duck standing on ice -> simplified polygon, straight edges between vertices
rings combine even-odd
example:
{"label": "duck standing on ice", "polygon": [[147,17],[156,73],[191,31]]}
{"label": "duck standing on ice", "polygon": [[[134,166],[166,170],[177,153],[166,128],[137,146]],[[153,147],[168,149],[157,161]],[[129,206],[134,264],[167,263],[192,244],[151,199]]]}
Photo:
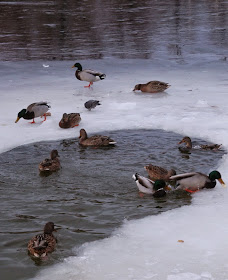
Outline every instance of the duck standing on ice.
{"label": "duck standing on ice", "polygon": [[94,82],[99,81],[105,79],[106,75],[105,74],[94,70],[88,69],[82,70],[82,67],[80,63],[75,63],[72,67],[72,68],[76,67],[77,69],[75,73],[75,75],[78,80],[85,81],[89,82],[89,85],[83,87],[90,87],[93,83]]}
{"label": "duck standing on ice", "polygon": [[15,122],[16,123],[22,118],[29,120],[33,119],[34,120],[30,123],[35,123],[34,118],[40,117],[44,116],[44,121],[46,121],[46,114],[50,107],[47,103],[48,102],[36,102],[38,103],[33,103],[28,106],[27,109],[22,109],[18,114],[18,116]]}

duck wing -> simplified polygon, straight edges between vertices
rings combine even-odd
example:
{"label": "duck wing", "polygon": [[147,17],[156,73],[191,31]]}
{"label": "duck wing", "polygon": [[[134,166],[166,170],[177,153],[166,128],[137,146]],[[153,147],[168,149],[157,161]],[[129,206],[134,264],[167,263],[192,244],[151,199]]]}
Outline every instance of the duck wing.
{"label": "duck wing", "polygon": [[109,137],[107,136],[97,135],[93,135],[95,136],[92,136],[85,140],[84,143],[89,143],[90,145],[99,146],[105,146],[117,143]]}
{"label": "duck wing", "polygon": [[209,179],[207,175],[197,172],[193,173],[179,174],[180,175],[171,176],[170,179],[173,180],[177,180],[178,182],[178,187],[183,189],[187,189],[194,190],[205,188],[207,184],[211,184],[211,180]]}
{"label": "duck wing", "polygon": [[36,102],[38,103],[34,103],[30,104],[27,108],[27,111],[32,112],[34,112],[35,117],[43,116],[49,109],[51,107],[46,103],[48,102]]}
{"label": "duck wing", "polygon": [[56,239],[53,235],[47,234],[41,234],[34,237],[29,241],[28,245],[28,249],[29,253],[37,257],[43,257],[50,253],[54,251],[56,244]]}
{"label": "duck wing", "polygon": [[98,77],[103,76],[107,76],[105,74],[91,69],[86,69],[82,71],[81,74],[84,72],[85,73],[90,74],[94,76],[100,76]]}
{"label": "duck wing", "polygon": [[136,173],[133,176],[133,178],[135,181],[138,188],[140,192],[150,194],[154,193],[153,192],[154,182],[151,180]]}

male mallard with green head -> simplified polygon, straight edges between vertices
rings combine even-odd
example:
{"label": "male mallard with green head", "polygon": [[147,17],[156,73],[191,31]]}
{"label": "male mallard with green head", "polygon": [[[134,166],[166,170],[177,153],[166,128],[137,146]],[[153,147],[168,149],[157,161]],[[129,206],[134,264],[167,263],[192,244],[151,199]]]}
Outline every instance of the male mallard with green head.
{"label": "male mallard with green head", "polygon": [[166,89],[170,87],[171,86],[167,83],[159,81],[151,81],[145,84],[137,84],[133,90],[133,91],[140,90],[143,92],[152,93],[157,93],[165,91]]}
{"label": "male mallard with green head", "polygon": [[42,258],[46,256],[50,253],[54,251],[57,241],[53,234],[53,231],[56,231],[54,227],[54,223],[52,222],[48,222],[44,227],[44,232],[33,237],[28,243],[28,251],[30,255],[38,258]]}
{"label": "male mallard with green head", "polygon": [[94,82],[105,79],[106,75],[105,74],[94,70],[88,69],[86,69],[82,70],[82,67],[80,63],[75,63],[72,67],[72,68],[76,67],[77,69],[75,73],[75,75],[78,80],[85,81],[89,82],[89,85],[83,87],[90,87],[93,83]]}
{"label": "male mallard with green head", "polygon": [[68,113],[70,114],[64,113],[61,120],[60,119],[59,126],[62,128],[71,128],[79,125],[79,124],[81,120],[80,114],[78,113]]}
{"label": "male mallard with green head", "polygon": [[50,155],[50,159],[48,158],[47,158],[40,163],[39,166],[39,171],[42,172],[53,172],[58,171],[61,167],[59,159],[59,155],[57,150],[52,150]]}
{"label": "male mallard with green head", "polygon": [[48,102],[36,102],[38,103],[33,103],[28,106],[27,109],[22,109],[18,114],[18,116],[15,122],[16,123],[22,118],[29,120],[33,119],[34,120],[30,123],[35,123],[34,118],[35,118],[39,117],[44,116],[44,121],[46,121],[46,112],[49,110],[50,106],[46,103]]}
{"label": "male mallard with green head", "polygon": [[145,169],[148,173],[149,177],[153,180],[161,180],[168,181],[170,177],[171,176],[176,175],[176,171],[174,169],[168,170],[165,169],[161,167],[150,164],[143,167],[145,168]]}
{"label": "male mallard with green head", "polygon": [[151,194],[155,197],[162,197],[166,195],[166,190],[170,190],[170,189],[166,184],[164,180],[159,180],[153,181],[147,178],[142,176],[137,173],[136,173],[132,176],[135,181],[138,188],[141,193],[150,194]]}
{"label": "male mallard with green head", "polygon": [[114,140],[107,136],[98,135],[94,135],[90,137],[87,136],[87,131],[86,133],[85,129],[81,129],[80,132],[79,140],[79,144],[83,146],[94,146],[99,147],[104,146],[108,146],[116,144],[116,142]]}
{"label": "male mallard with green head", "polygon": [[168,179],[172,180],[177,181],[177,189],[181,189],[185,190],[189,192],[195,192],[201,189],[206,188],[214,188],[216,185],[216,179],[220,182],[222,186],[226,187],[226,186],[221,177],[221,176],[220,172],[216,171],[217,170],[211,172],[208,176],[205,174],[198,172],[194,172],[181,174],[173,176],[172,176]]}

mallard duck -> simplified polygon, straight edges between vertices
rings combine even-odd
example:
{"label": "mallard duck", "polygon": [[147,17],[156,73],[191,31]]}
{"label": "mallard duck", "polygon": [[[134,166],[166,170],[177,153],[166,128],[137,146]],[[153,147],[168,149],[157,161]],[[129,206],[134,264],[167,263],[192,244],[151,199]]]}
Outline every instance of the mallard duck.
{"label": "mallard duck", "polygon": [[81,129],[80,132],[79,140],[79,144],[83,146],[107,146],[116,144],[116,142],[114,140],[107,136],[97,135],[92,136],[88,138],[87,134],[85,130],[86,129]]}
{"label": "mallard duck", "polygon": [[52,150],[50,154],[50,158],[51,159],[47,158],[44,160],[39,164],[39,168],[40,172],[53,172],[59,170],[61,166],[60,163],[59,158],[58,160],[59,155],[57,150]]}
{"label": "mallard duck", "polygon": [[76,67],[77,69],[75,73],[75,75],[78,80],[85,81],[89,82],[89,85],[84,87],[90,87],[93,83],[94,82],[105,79],[106,75],[97,71],[91,70],[90,69],[82,70],[82,67],[80,63],[75,63],[72,67],[72,68]]}
{"label": "mallard duck", "polygon": [[86,102],[85,101],[84,107],[85,105],[85,108],[89,110],[89,111],[94,108],[98,105],[101,105],[99,101],[97,100],[90,100]]}
{"label": "mallard duck", "polygon": [[177,181],[177,189],[181,189],[185,190],[189,192],[195,192],[201,189],[206,188],[214,188],[216,184],[216,179],[220,182],[222,186],[226,187],[226,186],[221,177],[221,174],[217,171],[212,171],[208,176],[205,174],[198,172],[186,173],[173,176],[170,177],[170,180],[174,180]]}
{"label": "mallard duck", "polygon": [[46,256],[50,253],[54,251],[57,241],[57,240],[52,233],[54,232],[52,231],[56,231],[54,227],[54,223],[52,222],[48,222],[44,227],[44,232],[33,237],[28,243],[28,251],[30,255],[40,258],[42,258]]}
{"label": "mallard duck", "polygon": [[155,197],[162,197],[166,195],[166,189],[170,189],[166,186],[166,184],[164,180],[156,180],[155,182],[147,178],[142,176],[137,173],[136,173],[131,177],[133,177],[140,192],[147,194],[151,194]]}
{"label": "mallard duck", "polygon": [[170,85],[167,83],[159,81],[151,81],[145,84],[137,84],[133,90],[133,91],[140,90],[143,92],[153,93],[157,93],[165,91]]}
{"label": "mallard duck", "polygon": [[[192,142],[190,137],[186,136],[179,142],[177,143],[180,144],[185,143],[186,146],[184,147],[179,147],[179,150],[182,152],[191,152],[189,151],[193,148],[192,146]],[[199,148],[199,149],[206,150],[216,150],[221,149],[219,148],[223,145],[222,144],[218,145],[220,144],[210,144],[208,145],[203,145],[195,146],[194,148],[200,147]]]}
{"label": "mallard duck", "polygon": [[70,114],[64,113],[61,120],[60,119],[59,126],[62,128],[71,128],[79,125],[79,124],[81,120],[80,114],[78,113],[68,113]]}
{"label": "mallard duck", "polygon": [[170,176],[176,175],[176,171],[174,169],[168,170],[165,169],[161,167],[150,164],[143,167],[145,168],[145,169],[148,173],[149,177],[153,180],[163,180],[168,181]]}
{"label": "mallard duck", "polygon": [[27,109],[22,109],[18,114],[18,116],[15,122],[16,123],[22,118],[29,120],[33,119],[34,120],[30,123],[35,123],[34,118],[35,118],[39,117],[44,116],[44,121],[46,121],[46,112],[49,110],[50,106],[46,103],[48,102],[36,102],[38,103],[33,103],[28,106]]}

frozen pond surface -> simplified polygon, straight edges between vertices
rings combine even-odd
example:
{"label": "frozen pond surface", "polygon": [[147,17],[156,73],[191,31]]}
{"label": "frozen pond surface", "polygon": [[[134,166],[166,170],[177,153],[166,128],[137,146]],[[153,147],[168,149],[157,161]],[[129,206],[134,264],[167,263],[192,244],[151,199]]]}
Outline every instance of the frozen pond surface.
{"label": "frozen pond surface", "polygon": [[[147,177],[146,172],[143,167],[148,163],[159,164],[167,169],[174,168],[179,173],[197,170],[206,173],[221,159],[224,151],[204,151],[196,150],[188,155],[180,153],[177,147],[177,143],[183,136],[160,130],[125,130],[123,131],[101,133],[105,135],[109,134],[118,143],[115,147],[95,149],[79,147],[77,138],[55,142],[43,142],[22,146],[0,155],[0,197],[5,202],[1,204],[1,236],[0,249],[2,262],[1,273],[3,279],[13,279],[17,273],[17,279],[35,274],[34,264],[26,254],[26,246],[28,239],[41,230],[46,221],[54,220],[56,225],[61,228],[55,235],[59,237],[57,249],[48,261],[35,264],[46,266],[59,261],[63,258],[77,253],[78,249],[73,251],[74,246],[78,247],[84,243],[109,237],[111,233],[127,220],[138,219],[150,215],[155,215],[185,205],[189,205],[191,201],[191,194],[184,192],[169,193],[165,198],[156,199],[147,195],[140,197],[135,183],[131,175],[136,172]],[[62,168],[59,172],[54,173],[47,177],[40,176],[38,170],[38,163],[48,156],[51,149],[57,149],[59,152]],[[9,261],[13,267],[9,271]],[[36,270],[41,269],[37,265]],[[202,139],[197,142],[203,143]]]}
{"label": "frozen pond surface", "polygon": [[[130,178],[133,172],[143,170],[144,160],[156,160],[158,165],[176,167],[178,172],[194,170],[208,172],[216,168],[222,173],[224,181],[228,184],[228,155],[222,155],[228,148],[228,99],[227,90],[228,86],[227,39],[228,5],[227,1],[100,1],[87,1],[0,1],[0,8],[0,90],[1,94],[0,111],[1,193],[1,271],[6,279],[29,279],[39,271],[36,279],[124,280],[128,279],[185,280],[227,280],[228,266],[224,260],[227,253],[228,215],[228,192],[217,184],[215,189],[191,195],[170,195],[165,202],[138,197],[134,181]],[[68,162],[63,153],[79,152],[76,157],[85,157],[86,165],[93,162],[86,159],[94,155],[99,163],[98,151],[81,150],[74,144],[64,147],[61,140],[78,137],[78,129],[83,127],[91,134],[104,131],[122,140],[126,131],[160,131],[163,141],[162,152],[157,148],[154,154],[148,151],[149,147],[135,133],[137,151],[125,143],[103,153],[115,152],[122,154],[121,146],[130,151],[127,155],[134,166],[119,166],[120,179],[111,182],[111,193],[106,191],[106,176],[100,189],[98,178],[94,189],[89,182],[91,193],[85,192],[82,186],[76,190],[83,206],[79,206],[74,187],[67,180],[68,169],[63,169],[53,176],[40,177],[37,170],[37,162],[47,156],[53,143],[60,147],[63,162]],[[59,246],[47,263],[36,266],[26,253],[27,239],[40,230],[47,219],[51,219],[62,227],[58,232]],[[198,142],[205,141],[223,144],[223,152],[212,154],[216,159],[206,158],[201,161],[202,152],[190,155],[190,159],[180,157],[175,143],[184,135],[189,135]],[[34,126],[23,120],[14,124],[17,113],[31,103],[43,100],[50,101],[52,116],[43,124],[39,119]],[[78,60],[84,67],[99,70],[107,75],[106,79],[95,84],[91,90],[82,87],[86,84],[75,79],[72,66]],[[135,84],[144,83],[151,80],[160,80],[171,83],[171,87],[164,93],[157,95],[132,93]],[[61,130],[58,123],[64,112],[81,112],[82,121],[77,129]],[[103,104],[90,113],[82,106],[88,99],[98,99]],[[84,166],[80,163],[80,179],[88,183],[84,175]],[[23,157],[29,153],[29,165],[25,171],[27,161]],[[122,213],[118,203],[128,205]],[[172,147],[173,156],[168,156],[167,147]],[[62,193],[63,187],[54,187],[60,183],[64,185],[66,192]],[[43,202],[47,187],[50,192]],[[168,141],[168,134],[176,142]],[[127,189],[121,189],[124,180]],[[107,223],[113,211],[113,219]],[[42,203],[49,206],[43,210]],[[74,166],[74,157],[69,157]],[[177,243],[180,238],[185,243]]]}

